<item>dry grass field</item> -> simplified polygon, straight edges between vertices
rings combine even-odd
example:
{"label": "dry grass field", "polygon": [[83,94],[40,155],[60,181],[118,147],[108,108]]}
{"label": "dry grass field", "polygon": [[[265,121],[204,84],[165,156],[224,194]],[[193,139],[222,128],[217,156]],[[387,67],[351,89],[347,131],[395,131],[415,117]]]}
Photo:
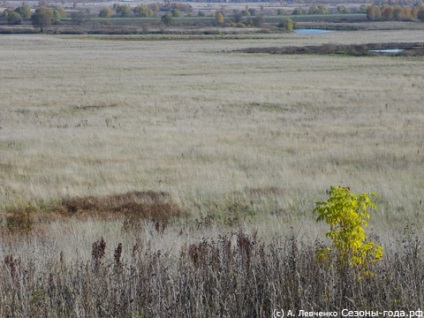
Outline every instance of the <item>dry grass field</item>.
{"label": "dry grass field", "polygon": [[382,41],[421,41],[421,32],[333,33],[316,36],[283,35],[260,39],[185,41],[120,41],[44,36],[2,36],[1,41],[1,97],[0,132],[1,168],[0,201],[4,204],[15,200],[54,199],[70,196],[99,195],[137,190],[168,190],[191,210],[203,202],[225,198],[249,189],[277,188],[277,206],[288,213],[308,213],[308,208],[332,185],[347,185],[360,191],[373,191],[381,193],[382,209],[393,217],[413,217],[422,211],[423,163],[422,60],[384,57],[282,56],[236,54],[229,51],[246,47]]}
{"label": "dry grass field", "polygon": [[[104,237],[108,245],[108,259],[117,266],[120,262],[113,250],[122,242],[125,259],[134,266],[139,260],[129,256],[140,239],[150,254],[159,251],[170,257],[191,257],[196,266],[194,246],[204,238],[215,240],[207,257],[213,257],[213,248],[229,234],[243,259],[247,243],[256,240],[265,242],[294,233],[308,243],[323,237],[323,227],[316,225],[312,213],[315,202],[326,199],[326,190],[333,185],[349,186],[354,192],[378,192],[378,210],[373,213],[372,230],[391,257],[399,250],[405,227],[409,224],[409,235],[423,232],[424,202],[424,87],[423,58],[378,56],[369,57],[249,54],[232,52],[243,48],[341,43],[350,44],[377,42],[424,42],[423,32],[411,31],[378,31],[338,32],[315,35],[288,34],[207,36],[194,40],[187,36],[132,36],[105,36],[1,35],[0,40],[0,201],[3,229],[9,211],[31,203],[41,219],[36,231],[18,238],[1,231],[0,256],[12,276],[21,262],[33,270],[33,276],[21,278],[34,290],[12,296],[0,291],[2,301],[21,300],[0,309],[0,317],[14,310],[20,318],[31,312],[35,318],[44,314],[30,311],[54,296],[47,293],[47,285],[59,289],[58,276],[72,284],[81,277],[93,278],[83,262],[98,262],[93,243]],[[55,217],[46,222],[48,212],[61,201],[90,196],[104,198],[109,195],[148,190],[169,194],[173,205],[192,216],[182,218],[167,227],[147,221],[126,230],[123,221],[90,218],[89,211],[80,218]],[[159,317],[172,307],[150,308],[144,313],[128,304],[126,313],[90,312],[95,304],[83,304],[84,299],[61,296],[62,302],[71,301],[76,307],[61,307],[54,313],[49,302],[49,317],[94,317]],[[74,278],[63,273],[63,259],[80,269]],[[209,313],[201,310],[197,312],[180,310],[178,316],[206,317]],[[264,311],[282,305],[276,293]],[[13,279],[0,274],[0,283],[13,289]],[[413,297],[406,293],[385,304],[401,303]],[[312,302],[296,300],[293,306],[306,309]],[[235,310],[224,312],[208,312],[221,317],[234,316]],[[180,270],[171,266],[161,284]],[[55,267],[51,283],[43,270]],[[332,309],[348,300],[331,299]],[[239,316],[266,316],[261,310]],[[325,300],[319,300],[314,308],[325,308]],[[244,232],[237,232],[233,225],[241,226]],[[155,259],[146,266],[159,266]],[[141,292],[136,285],[129,293]],[[422,281],[416,289],[423,292]],[[258,244],[253,253],[261,253]],[[37,278],[44,287],[36,287]],[[75,285],[75,293],[82,291]]]}

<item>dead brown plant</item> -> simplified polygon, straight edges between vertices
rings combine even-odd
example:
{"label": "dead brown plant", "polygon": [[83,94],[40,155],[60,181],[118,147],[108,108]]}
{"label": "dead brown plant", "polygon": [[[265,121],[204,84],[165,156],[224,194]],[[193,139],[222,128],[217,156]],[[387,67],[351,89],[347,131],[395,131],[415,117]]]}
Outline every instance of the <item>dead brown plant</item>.
{"label": "dead brown plant", "polygon": [[65,199],[55,207],[55,211],[57,211],[68,216],[89,217],[112,218],[118,218],[122,217],[132,219],[130,220],[145,219],[163,223],[174,217],[177,217],[186,214],[172,199],[171,195],[167,192],[143,191],[135,191],[122,194],[117,194],[101,197],[90,196]]}

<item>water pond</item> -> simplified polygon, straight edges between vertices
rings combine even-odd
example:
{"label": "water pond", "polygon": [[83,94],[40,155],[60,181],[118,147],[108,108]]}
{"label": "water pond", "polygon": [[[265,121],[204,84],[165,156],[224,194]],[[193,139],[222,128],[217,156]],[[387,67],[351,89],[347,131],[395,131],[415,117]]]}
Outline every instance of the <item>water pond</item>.
{"label": "water pond", "polygon": [[393,54],[400,53],[405,50],[403,49],[382,49],[378,50],[370,50],[367,52],[372,53],[386,53],[391,54],[391,53]]}

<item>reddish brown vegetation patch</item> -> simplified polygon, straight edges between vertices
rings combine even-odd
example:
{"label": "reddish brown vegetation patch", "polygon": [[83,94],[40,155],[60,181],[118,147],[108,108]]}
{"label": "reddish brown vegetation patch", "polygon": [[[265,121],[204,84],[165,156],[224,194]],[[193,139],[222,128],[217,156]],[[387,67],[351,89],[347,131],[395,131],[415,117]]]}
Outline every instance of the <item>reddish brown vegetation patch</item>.
{"label": "reddish brown vegetation patch", "polygon": [[159,232],[164,230],[171,219],[176,217],[185,216],[188,214],[173,200],[171,195],[166,192],[144,191],[136,191],[123,194],[118,194],[100,197],[93,196],[70,198],[65,199],[49,208],[41,210],[38,206],[31,203],[20,203],[19,205],[8,208],[4,211],[0,211],[5,216],[3,221],[5,226],[1,226],[2,218],[0,213],[0,234],[27,234],[36,228],[38,232],[45,223],[55,220],[73,217],[80,219],[94,218],[98,219],[119,220],[123,220],[125,229],[130,229],[137,226],[140,220],[146,219],[155,222],[156,228]]}
{"label": "reddish brown vegetation patch", "polygon": [[87,217],[116,218],[146,219],[154,221],[167,222],[170,218],[181,216],[186,214],[172,199],[171,195],[166,192],[144,191],[135,191],[122,194],[118,194],[101,197],[90,196],[65,199],[60,204],[55,207],[55,211],[67,216]]}

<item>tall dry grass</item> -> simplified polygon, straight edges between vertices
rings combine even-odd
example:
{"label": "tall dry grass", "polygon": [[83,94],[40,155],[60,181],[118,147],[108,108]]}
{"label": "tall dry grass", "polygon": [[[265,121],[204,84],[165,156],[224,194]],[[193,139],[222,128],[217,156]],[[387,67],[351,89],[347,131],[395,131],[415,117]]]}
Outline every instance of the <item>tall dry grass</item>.
{"label": "tall dry grass", "polygon": [[66,259],[61,252],[44,267],[33,261],[25,261],[12,254],[5,256],[0,265],[0,314],[4,317],[161,317],[169,315],[177,317],[270,317],[275,310],[292,310],[296,315],[300,311],[335,311],[339,313],[342,309],[355,310],[392,311],[397,310],[404,311],[417,310],[424,300],[423,253],[416,248],[420,241],[407,240],[399,253],[385,257],[383,261],[372,268],[373,274],[358,280],[350,269],[340,268],[335,264],[322,264],[316,261],[314,251],[321,243],[306,244],[299,241],[295,235],[275,237],[271,242],[265,243],[255,233],[251,234],[236,229],[232,232],[220,235],[216,240],[204,239],[181,247],[176,253],[152,249],[151,243],[164,233],[156,233],[150,241],[139,240],[129,247],[121,243],[112,245],[109,241],[102,238],[94,241],[91,247],[91,259]]}
{"label": "tall dry grass", "polygon": [[277,188],[279,194],[259,197],[276,213],[302,216],[331,184],[349,185],[356,191],[374,191],[381,194],[381,212],[386,219],[414,219],[423,212],[422,197],[423,131],[421,58],[410,59],[379,57],[284,56],[250,55],[227,52],[244,47],[322,43],[360,43],[373,41],[421,40],[421,32],[342,32],[313,37],[297,35],[244,36],[244,40],[154,41],[100,41],[89,37],[75,38],[48,36],[3,36],[0,52],[1,71],[0,202],[7,203],[20,198],[24,200],[56,200],[68,196],[103,195],[138,190],[155,190],[172,192],[190,211],[202,212],[211,201],[225,210],[235,195],[250,205],[245,189]]}

